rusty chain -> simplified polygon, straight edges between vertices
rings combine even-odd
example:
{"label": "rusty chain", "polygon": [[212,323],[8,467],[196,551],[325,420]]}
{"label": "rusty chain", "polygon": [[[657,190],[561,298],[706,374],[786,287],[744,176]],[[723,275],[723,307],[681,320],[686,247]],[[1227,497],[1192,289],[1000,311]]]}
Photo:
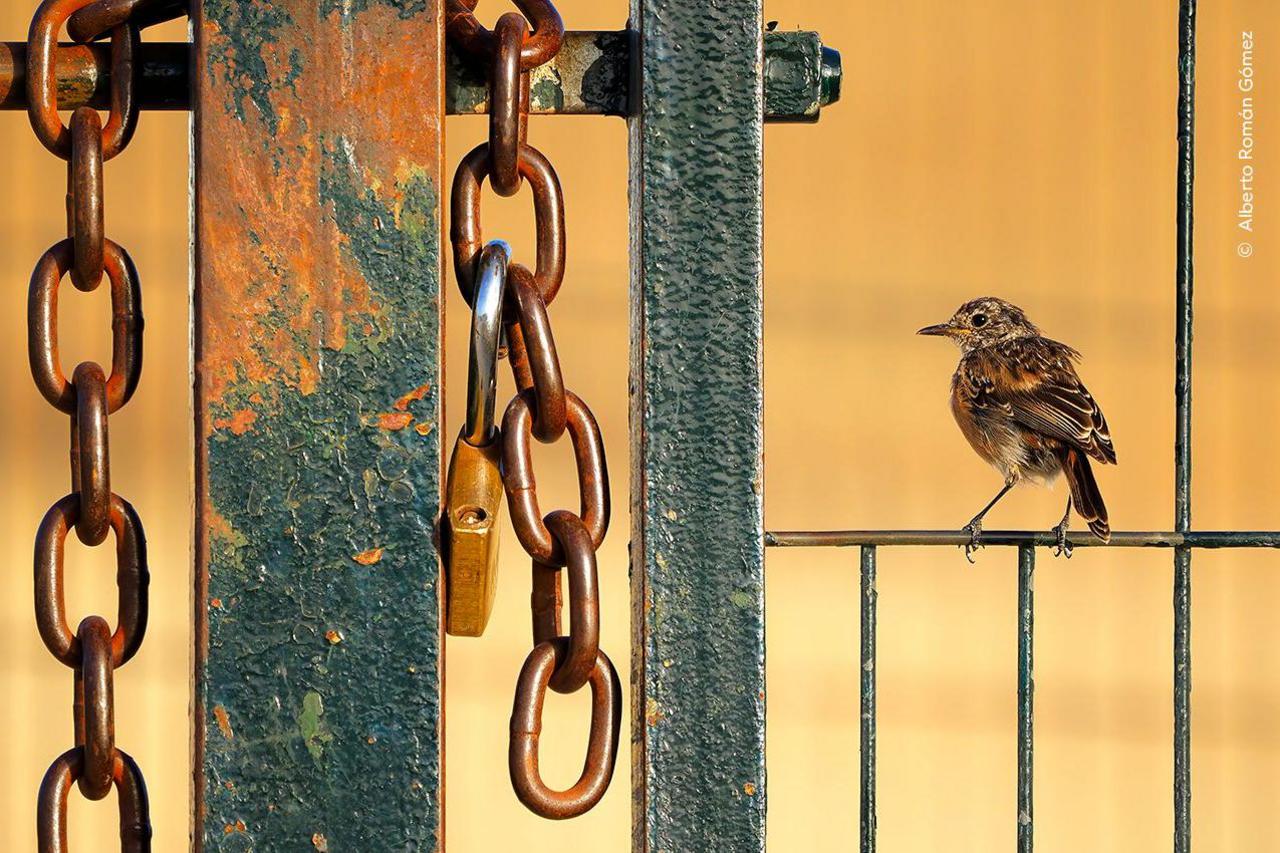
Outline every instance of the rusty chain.
{"label": "rusty chain", "polygon": [[[27,96],[30,122],[40,143],[68,164],[66,198],[67,236],[43,254],[32,273],[28,301],[28,354],[33,380],[45,400],[70,418],[71,492],[48,509],[36,535],[34,558],[36,623],[41,637],[53,657],[73,670],[73,724],[75,745],[52,762],[40,786],[37,815],[38,849],[43,853],[60,853],[67,849],[67,801],[72,781],[89,800],[99,800],[117,790],[121,849],[133,853],[150,850],[152,836],[145,782],[136,762],[115,744],[114,673],[137,653],[147,628],[149,575],[143,526],[131,505],[112,491],[108,435],[108,416],[127,404],[139,384],[142,362],[141,292],[137,272],[126,250],[104,236],[103,165],[126,149],[137,127],[136,66],[140,28],[185,14],[185,0],[43,0],[33,17],[28,38]],[[112,344],[111,373],[94,361],[79,363],[68,380],[59,359],[58,295],[62,280],[68,276],[77,290],[96,291],[105,276],[110,281]],[[98,546],[113,533],[117,558],[118,624],[113,631],[101,616],[89,615],[72,631],[67,617],[64,590],[65,539],[72,528],[85,545]],[[82,106],[72,114],[69,128],[59,116],[56,66],[58,37],[64,26],[78,42],[110,37],[111,73],[110,111],[105,125],[96,110]]]}
{"label": "rusty chain", "polygon": [[[533,272],[518,263],[508,263],[502,321],[518,394],[509,403],[494,440],[501,445],[501,477],[517,538],[533,560],[531,604],[534,645],[519,674],[510,725],[509,770],[516,797],[535,814],[555,820],[576,817],[595,807],[607,789],[615,767],[621,719],[621,686],[615,666],[599,645],[599,601],[596,553],[607,531],[610,511],[607,466],[598,424],[586,404],[565,387],[547,311],[565,276],[564,203],[558,178],[547,157],[527,143],[530,71],[558,54],[565,30],[558,12],[549,0],[515,0],[522,14],[505,13],[491,32],[473,14],[479,0],[448,0],[447,27],[450,41],[489,66],[490,138],[467,154],[457,168],[452,189],[450,230],[455,272],[463,296],[471,305],[477,290],[477,263],[485,246],[480,225],[480,190],[486,177],[499,195],[512,196],[527,182],[533,198],[536,226],[536,264]],[[580,779],[567,790],[555,791],[541,781],[538,748],[546,690],[571,693],[590,686],[592,707],[587,756]],[[580,511],[558,510],[541,514],[531,456],[531,437],[543,443],[557,442],[567,431],[575,457],[580,496]],[[561,569],[568,569],[570,625],[568,635],[562,629]]]}

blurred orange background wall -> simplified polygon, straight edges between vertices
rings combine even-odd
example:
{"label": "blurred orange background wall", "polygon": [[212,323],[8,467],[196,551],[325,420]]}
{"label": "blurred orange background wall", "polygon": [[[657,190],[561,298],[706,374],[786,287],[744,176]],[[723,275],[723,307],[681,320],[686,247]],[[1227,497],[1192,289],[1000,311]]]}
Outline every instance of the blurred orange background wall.
{"label": "blurred orange background wall", "polygon": [[[955,354],[945,343],[911,335],[974,295],[997,294],[1024,306],[1045,331],[1084,352],[1083,375],[1110,419],[1121,463],[1098,474],[1117,529],[1168,529],[1172,518],[1176,2],[1037,4],[997,0],[958,4],[768,1],[765,14],[785,28],[815,29],[844,54],[844,98],[814,126],[771,126],[766,133],[766,519],[770,528],[959,527],[1000,484],[966,447],[944,403]],[[1267,0],[1202,4],[1199,36],[1196,285],[1194,527],[1280,529],[1275,423],[1280,422],[1280,132],[1280,9]],[[146,771],[159,852],[187,846],[191,444],[188,338],[187,117],[149,113],[129,152],[107,166],[107,234],[131,250],[141,272],[147,321],[147,367],[135,400],[110,421],[114,487],[138,507],[149,539],[153,580],[151,625],[143,652],[116,676],[118,741]],[[1165,551],[1079,550],[1069,563],[1041,553],[1036,580],[1036,832],[1041,851],[1165,851],[1171,841],[1171,555]],[[1014,839],[1015,554],[988,548],[971,567],[953,549],[887,549],[880,555],[880,838],[885,851],[988,851]],[[0,344],[0,458],[6,481],[0,502],[0,849],[32,849],[36,786],[48,762],[70,744],[71,674],[44,651],[31,615],[31,541],[43,511],[67,490],[66,419],[41,401],[24,357],[26,280],[39,254],[63,233],[64,168],[33,139],[22,113],[0,113]],[[856,551],[772,551],[768,560],[770,848],[777,851],[851,850],[857,821],[858,607]],[[1194,560],[1194,813],[1197,850],[1272,851],[1280,831],[1280,554],[1200,551]],[[605,645],[617,662],[627,660],[627,229],[625,124],[617,119],[534,118],[530,140],[553,159],[567,193],[569,276],[552,312],[569,385],[591,403],[607,435],[617,517],[601,557]],[[450,851],[623,851],[629,846],[629,751],[622,749],[614,785],[597,811],[572,823],[550,824],[526,814],[509,790],[504,758],[512,684],[528,646],[527,569],[508,528],[496,614],[485,639],[448,641],[447,838]],[[1256,232],[1238,230],[1241,32],[1255,36]],[[107,295],[68,292],[61,309],[63,364],[106,355]],[[586,699],[550,699],[543,753],[549,779],[567,783],[581,765]],[[115,615],[110,549],[87,550],[71,539],[68,549],[69,611]],[[1049,527],[1065,499],[1059,490],[1020,489],[994,512],[989,527]],[[72,848],[84,851],[114,847],[114,797],[92,805],[72,795]],[[528,255],[533,240],[527,200],[486,198],[486,230]],[[627,17],[623,1],[559,0],[570,28],[618,29]],[[568,451],[558,448],[539,457],[545,505],[573,498]],[[464,364],[460,303],[450,277],[450,401],[456,423]],[[483,119],[450,119],[448,169],[485,134]],[[14,0],[0,9],[0,37],[23,39],[34,2]],[[148,37],[182,38],[172,25]],[[490,19],[506,5],[481,4]]]}

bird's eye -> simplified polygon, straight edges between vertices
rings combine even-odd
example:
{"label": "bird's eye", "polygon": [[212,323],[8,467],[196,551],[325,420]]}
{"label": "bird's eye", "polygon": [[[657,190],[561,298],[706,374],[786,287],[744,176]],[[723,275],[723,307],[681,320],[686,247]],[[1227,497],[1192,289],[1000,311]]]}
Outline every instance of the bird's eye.
{"label": "bird's eye", "polygon": [[975,328],[979,328],[985,325],[988,320],[987,316],[983,314],[975,314],[971,319],[971,323]]}

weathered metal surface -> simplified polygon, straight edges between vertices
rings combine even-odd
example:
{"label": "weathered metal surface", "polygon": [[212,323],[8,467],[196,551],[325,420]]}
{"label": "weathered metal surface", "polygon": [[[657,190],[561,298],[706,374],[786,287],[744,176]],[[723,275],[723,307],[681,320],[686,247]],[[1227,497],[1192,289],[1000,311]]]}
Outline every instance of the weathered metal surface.
{"label": "weathered metal surface", "polygon": [[[181,43],[144,43],[138,53],[136,95],[140,108],[150,110],[183,110],[189,107],[189,46]],[[110,42],[101,42],[90,45],[61,44],[57,52],[57,90],[60,109],[67,110],[89,105],[99,109],[109,108],[110,76]],[[0,110],[26,110],[26,48],[25,42],[0,42]]]}
{"label": "weathered metal surface", "polygon": [[875,546],[865,546],[861,549],[860,582],[861,614],[860,639],[860,814],[859,828],[861,853],[876,853],[876,726],[877,722],[876,701],[876,655],[878,591],[876,584],[876,570],[877,554]]}
{"label": "weathered metal surface", "polygon": [[[530,109],[533,114],[596,114],[626,116],[629,112],[631,31],[581,31],[566,33],[563,48],[553,60],[532,71]],[[842,69],[838,52],[822,46],[819,34],[813,32],[766,33],[765,37],[766,121],[816,121],[821,108],[839,99]],[[188,109],[189,45],[178,43],[143,43],[139,55],[141,60],[137,92],[143,109]],[[64,44],[58,49],[59,101],[66,110],[87,104],[106,109],[109,86],[109,49],[105,43],[88,46]],[[446,111],[450,114],[482,114],[488,111],[487,70],[475,58],[450,50],[447,55]],[[0,43],[0,109],[25,109],[25,42]]]}
{"label": "weathered metal surface", "polygon": [[[534,114],[596,114],[627,116],[636,109],[631,104],[631,47],[637,36],[629,31],[567,31],[560,53],[548,63],[532,70],[530,93],[530,112]],[[822,108],[839,100],[842,70],[839,52],[823,47],[818,32],[773,32],[764,35],[765,79],[765,121],[815,121]],[[449,114],[486,113],[488,108],[485,67],[469,56],[453,51],[448,55],[446,104]]]}
{"label": "weathered metal surface", "polygon": [[1033,849],[1033,763],[1034,749],[1033,726],[1034,694],[1033,653],[1034,625],[1034,580],[1035,546],[1021,545],[1018,552],[1017,721],[1017,848],[1020,853],[1030,853]]}
{"label": "weathered metal surface", "polygon": [[[1088,532],[1072,533],[1067,538],[1073,547],[1177,547],[1218,549],[1223,548],[1280,548],[1280,531],[1151,531],[1113,531],[1110,543],[1103,543]],[[772,547],[841,547],[874,545],[917,546],[963,546],[970,542],[969,533],[962,531],[934,530],[849,530],[845,531],[770,531],[765,536],[765,545]],[[1055,547],[1056,536],[1051,531],[982,531],[981,541],[983,546],[1020,546]]]}
{"label": "weathered metal surface", "polygon": [[[559,53],[548,62],[533,69],[530,75],[530,113],[599,114],[625,116],[628,110],[629,50],[631,35],[625,31],[579,31],[566,33]],[[450,51],[447,60],[446,108],[450,114],[486,113],[488,108],[487,69],[482,61],[475,57],[458,51]]]}
{"label": "weathered metal surface", "polygon": [[[1189,531],[1191,523],[1191,466],[1193,295],[1193,226],[1195,63],[1196,0],[1179,0],[1179,55],[1177,205],[1175,412],[1175,530]],[[1175,549],[1173,580],[1174,636],[1173,641],[1174,717],[1174,853],[1189,853],[1191,846],[1191,554],[1186,546]]]}
{"label": "weathered metal surface", "polygon": [[817,121],[822,107],[838,100],[842,78],[842,68],[838,52],[823,46],[818,32],[769,32],[765,37],[764,87],[766,121]]}
{"label": "weathered metal surface", "polygon": [[761,390],[762,23],[759,0],[683,3],[670,0],[631,0],[631,22],[637,33],[638,102],[631,122],[632,352],[633,849],[638,851],[763,850],[765,841],[765,728]]}
{"label": "weathered metal surface", "polygon": [[441,4],[434,0],[279,0],[249,4],[225,0],[197,0],[195,17],[196,475],[195,848],[225,850],[380,849],[438,850],[441,845],[441,582],[432,531],[440,505],[441,184],[443,88]]}

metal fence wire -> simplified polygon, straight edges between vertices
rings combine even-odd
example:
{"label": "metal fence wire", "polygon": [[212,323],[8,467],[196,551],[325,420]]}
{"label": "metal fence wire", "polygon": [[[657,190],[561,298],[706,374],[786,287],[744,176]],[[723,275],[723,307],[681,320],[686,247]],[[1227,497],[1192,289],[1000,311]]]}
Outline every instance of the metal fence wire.
{"label": "metal fence wire", "polygon": [[[1069,534],[1072,547],[1156,547],[1173,549],[1173,715],[1174,719],[1173,846],[1174,853],[1189,853],[1191,837],[1191,552],[1197,548],[1280,548],[1280,531],[1191,531],[1191,442],[1194,128],[1196,0],[1179,0],[1177,135],[1178,140],[1176,248],[1175,481],[1174,525],[1171,531],[1116,531],[1106,545],[1088,533]],[[876,849],[876,562],[880,546],[963,546],[971,540],[967,532],[934,530],[783,531],[766,533],[766,545],[777,547],[860,546],[861,552],[860,850],[871,853]],[[1017,547],[1018,552],[1017,715],[1017,849],[1022,853],[1033,850],[1033,649],[1035,548],[1055,545],[1052,532],[994,531],[981,534],[982,545]]]}

